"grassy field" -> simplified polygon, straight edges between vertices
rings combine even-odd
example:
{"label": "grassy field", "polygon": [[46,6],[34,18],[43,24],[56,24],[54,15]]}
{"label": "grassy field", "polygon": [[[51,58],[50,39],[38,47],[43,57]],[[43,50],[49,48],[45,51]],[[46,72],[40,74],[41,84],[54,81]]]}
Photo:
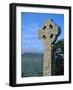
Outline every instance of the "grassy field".
{"label": "grassy field", "polygon": [[23,54],[22,55],[22,66],[21,64],[22,68],[22,75],[20,76],[24,77],[28,77],[31,76],[29,77],[38,76],[42,76],[43,74],[42,70],[43,72],[43,54],[41,53],[25,53]]}

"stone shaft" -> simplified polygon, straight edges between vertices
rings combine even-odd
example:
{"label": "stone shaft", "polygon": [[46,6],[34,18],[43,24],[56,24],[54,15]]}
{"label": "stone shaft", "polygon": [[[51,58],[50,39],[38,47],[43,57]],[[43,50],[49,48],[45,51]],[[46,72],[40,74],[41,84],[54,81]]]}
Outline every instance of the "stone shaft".
{"label": "stone shaft", "polygon": [[51,43],[50,42],[48,43],[47,44],[45,43],[44,42],[45,48],[43,60],[43,76],[51,76]]}

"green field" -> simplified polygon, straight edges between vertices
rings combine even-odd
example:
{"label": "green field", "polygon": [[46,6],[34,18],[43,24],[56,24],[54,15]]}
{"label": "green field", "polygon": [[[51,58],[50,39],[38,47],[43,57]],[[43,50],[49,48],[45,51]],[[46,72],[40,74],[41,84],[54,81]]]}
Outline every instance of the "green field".
{"label": "green field", "polygon": [[23,54],[22,55],[22,66],[21,64],[22,68],[22,77],[28,77],[31,76],[29,77],[36,76],[42,76],[43,74],[42,70],[43,72],[43,54],[41,53],[25,53]]}

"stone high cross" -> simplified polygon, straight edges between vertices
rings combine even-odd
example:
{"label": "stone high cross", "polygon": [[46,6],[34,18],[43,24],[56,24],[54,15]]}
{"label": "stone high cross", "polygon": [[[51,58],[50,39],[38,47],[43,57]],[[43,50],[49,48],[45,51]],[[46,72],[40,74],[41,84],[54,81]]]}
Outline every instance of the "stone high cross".
{"label": "stone high cross", "polygon": [[48,21],[46,22],[45,23],[41,29],[39,31],[39,38],[42,39],[42,40],[44,44],[45,49],[44,53],[43,62],[43,76],[51,76],[51,54],[52,44],[56,41],[58,36],[60,33],[60,27],[56,25],[52,19],[48,19],[50,20],[46,20]]}

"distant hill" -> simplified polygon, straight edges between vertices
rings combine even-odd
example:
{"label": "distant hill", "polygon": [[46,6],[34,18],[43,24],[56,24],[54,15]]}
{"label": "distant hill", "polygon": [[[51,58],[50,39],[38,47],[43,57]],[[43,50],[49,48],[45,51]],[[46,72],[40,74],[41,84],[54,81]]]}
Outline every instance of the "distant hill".
{"label": "distant hill", "polygon": [[33,56],[37,57],[38,56],[42,56],[44,54],[42,53],[37,53],[29,52],[25,52],[27,53],[23,53],[22,56],[27,56],[25,57],[29,56]]}

